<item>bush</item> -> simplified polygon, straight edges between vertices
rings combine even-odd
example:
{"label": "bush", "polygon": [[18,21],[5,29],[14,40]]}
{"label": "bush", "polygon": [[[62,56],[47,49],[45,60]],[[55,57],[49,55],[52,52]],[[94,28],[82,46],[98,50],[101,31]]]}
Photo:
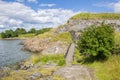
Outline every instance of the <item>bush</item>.
{"label": "bush", "polygon": [[108,25],[103,24],[100,26],[92,26],[85,29],[82,33],[81,38],[78,42],[77,45],[78,43],[78,47],[81,53],[86,56],[89,57],[91,57],[97,59],[103,59],[108,58],[108,57],[111,53],[111,52],[115,46],[114,35],[114,29],[113,27]]}

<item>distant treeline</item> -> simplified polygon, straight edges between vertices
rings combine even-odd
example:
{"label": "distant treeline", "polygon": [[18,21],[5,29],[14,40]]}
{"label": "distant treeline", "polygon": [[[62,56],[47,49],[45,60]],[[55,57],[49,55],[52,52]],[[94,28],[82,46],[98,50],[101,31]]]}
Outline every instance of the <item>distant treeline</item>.
{"label": "distant treeline", "polygon": [[45,32],[47,32],[52,28],[45,28],[38,30],[37,30],[34,28],[32,28],[28,31],[27,31],[23,28],[18,28],[14,31],[10,29],[11,30],[6,30],[6,31],[1,33],[1,37],[4,38],[10,38],[17,37],[21,34],[25,34],[34,33],[36,35],[41,34]]}

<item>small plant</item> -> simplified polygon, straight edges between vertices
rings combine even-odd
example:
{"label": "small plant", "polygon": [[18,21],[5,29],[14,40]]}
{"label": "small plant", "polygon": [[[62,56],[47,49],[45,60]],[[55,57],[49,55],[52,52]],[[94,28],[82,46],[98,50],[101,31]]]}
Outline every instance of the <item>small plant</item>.
{"label": "small plant", "polygon": [[81,38],[78,42],[77,45],[78,43],[78,47],[81,53],[87,57],[90,57],[94,59],[103,59],[108,58],[108,57],[111,53],[114,47],[115,47],[114,34],[114,29],[113,27],[108,25],[103,24],[100,26],[92,26],[85,29],[82,33]]}

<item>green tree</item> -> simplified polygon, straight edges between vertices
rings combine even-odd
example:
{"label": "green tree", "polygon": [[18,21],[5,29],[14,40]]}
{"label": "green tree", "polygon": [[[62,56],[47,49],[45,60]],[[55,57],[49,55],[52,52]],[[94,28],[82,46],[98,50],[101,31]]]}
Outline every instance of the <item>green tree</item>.
{"label": "green tree", "polygon": [[15,33],[20,34],[26,34],[27,33],[25,29],[23,28],[17,28],[15,31]]}
{"label": "green tree", "polygon": [[44,29],[38,30],[36,31],[36,35],[45,33],[46,32],[50,31],[51,28],[42,28]]}
{"label": "green tree", "polygon": [[1,33],[1,37],[4,38],[9,38],[14,37],[18,37],[18,34],[14,32],[14,31],[10,29],[11,30],[6,30],[6,31]]}
{"label": "green tree", "polygon": [[78,44],[78,47],[81,53],[86,56],[95,58],[96,59],[104,59],[108,57],[111,53],[111,52],[115,46],[114,35],[114,31],[115,31],[113,27],[108,25],[103,24],[100,26],[92,26],[87,28],[83,31],[80,39],[77,44]]}
{"label": "green tree", "polygon": [[36,31],[36,29],[35,28],[31,28],[29,32],[27,33],[35,33]]}
{"label": "green tree", "polygon": [[28,32],[23,28],[21,28],[21,34],[26,34]]}
{"label": "green tree", "polygon": [[2,32],[1,35],[2,38],[5,38],[6,36],[4,32]]}

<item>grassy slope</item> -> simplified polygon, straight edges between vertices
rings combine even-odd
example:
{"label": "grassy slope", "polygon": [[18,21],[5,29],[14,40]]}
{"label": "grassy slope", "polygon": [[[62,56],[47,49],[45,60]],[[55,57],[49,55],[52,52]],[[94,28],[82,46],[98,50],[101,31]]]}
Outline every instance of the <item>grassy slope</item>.
{"label": "grassy slope", "polygon": [[68,44],[72,42],[72,37],[70,33],[68,32],[64,32],[59,34],[55,33],[54,33],[56,29],[53,29],[48,32],[41,34],[40,34],[36,37],[43,38],[51,38],[51,42],[61,41],[65,43],[66,44]]}
{"label": "grassy slope", "polygon": [[110,56],[108,60],[104,62],[95,62],[88,64],[85,65],[92,67],[93,69],[94,67],[95,75],[95,79],[98,80],[120,80],[120,55],[113,55],[111,56]]}
{"label": "grassy slope", "polygon": [[70,18],[73,19],[84,19],[82,20],[86,19],[84,20],[91,19],[109,19],[114,20],[118,19],[116,20],[120,19],[120,14],[114,13],[80,13],[76,15]]}

